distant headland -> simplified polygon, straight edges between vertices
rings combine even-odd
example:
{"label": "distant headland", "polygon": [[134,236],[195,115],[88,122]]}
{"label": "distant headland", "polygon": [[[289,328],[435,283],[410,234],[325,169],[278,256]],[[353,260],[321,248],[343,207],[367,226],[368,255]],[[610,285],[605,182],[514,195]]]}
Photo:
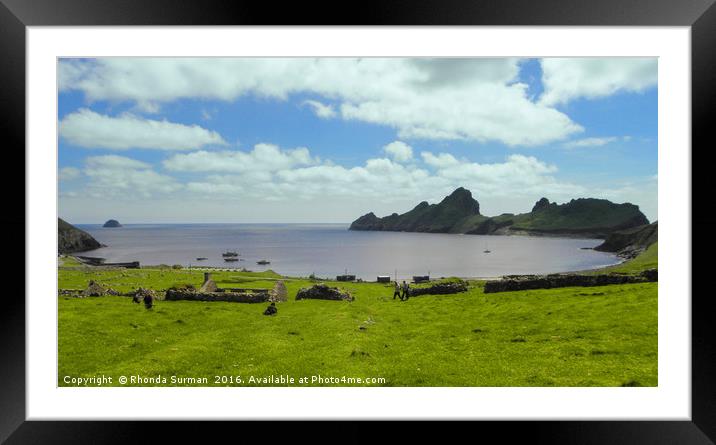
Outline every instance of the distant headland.
{"label": "distant headland", "polygon": [[122,227],[122,226],[117,220],[111,219],[107,221],[106,221],[103,226],[105,228],[115,228]]}
{"label": "distant headland", "polygon": [[469,190],[460,187],[437,204],[430,204],[424,200],[411,210],[401,215],[396,213],[380,218],[372,212],[358,218],[350,225],[350,230],[385,231],[501,235],[543,235],[576,236],[594,238],[604,238],[614,232],[648,224],[648,220],[637,206],[629,203],[617,204],[605,199],[583,198],[575,199],[563,204],[552,203],[546,198],[540,198],[529,213],[517,214],[506,213],[495,217],[490,217],[480,214],[480,206]]}
{"label": "distant headland", "polygon": [[99,242],[86,232],[68,223],[60,218],[58,218],[58,252],[62,254],[87,251],[103,247]]}

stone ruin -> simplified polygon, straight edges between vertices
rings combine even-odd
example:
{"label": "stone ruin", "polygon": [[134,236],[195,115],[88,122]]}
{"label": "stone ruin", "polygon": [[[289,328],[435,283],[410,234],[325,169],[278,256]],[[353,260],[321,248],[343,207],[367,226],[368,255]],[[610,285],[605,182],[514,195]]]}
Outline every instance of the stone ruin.
{"label": "stone ruin", "polygon": [[468,282],[462,281],[457,281],[437,282],[425,287],[413,287],[409,288],[409,296],[430,295],[436,295],[453,294],[468,291]]}
{"label": "stone ruin", "polygon": [[229,288],[219,288],[211,278],[211,274],[207,272],[204,275],[204,281],[199,290],[188,288],[172,288],[167,290],[165,296],[165,300],[218,301],[248,303],[255,303],[287,301],[287,292],[286,287],[283,281],[277,281],[272,289]]}
{"label": "stone ruin", "polygon": [[81,297],[98,297],[108,295],[119,295],[119,292],[105,286],[91,279],[88,284],[87,288],[80,292],[78,296]]}
{"label": "stone ruin", "polygon": [[296,300],[309,299],[335,300],[354,301],[354,297],[347,291],[334,287],[330,287],[323,283],[319,283],[309,288],[301,288],[296,295]]}
{"label": "stone ruin", "polygon": [[490,293],[537,289],[545,289],[565,287],[587,287],[617,284],[624,284],[654,282],[658,281],[658,269],[650,269],[644,271],[637,275],[604,274],[598,275],[559,274],[543,275],[520,275],[507,276],[500,280],[489,281],[485,284],[484,293]]}

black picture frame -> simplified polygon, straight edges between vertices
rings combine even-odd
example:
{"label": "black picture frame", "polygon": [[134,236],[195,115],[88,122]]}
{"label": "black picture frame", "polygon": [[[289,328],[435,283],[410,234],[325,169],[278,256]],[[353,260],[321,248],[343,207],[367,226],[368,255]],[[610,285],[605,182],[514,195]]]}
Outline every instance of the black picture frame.
{"label": "black picture frame", "polygon": [[[162,0],[0,0],[0,72],[3,82],[0,88],[0,127],[6,156],[15,156],[5,165],[13,165],[13,176],[7,175],[5,190],[13,190],[16,201],[0,218],[3,234],[26,232],[25,199],[17,192],[18,176],[23,176],[25,137],[25,30],[29,26],[248,25],[374,25],[609,26],[691,26],[692,97],[692,177],[693,203],[702,202],[702,208],[694,208],[691,216],[692,230],[710,228],[715,219],[709,215],[710,200],[697,200],[698,193],[712,191],[713,173],[697,170],[708,168],[708,163],[693,161],[713,148],[709,131],[713,125],[709,108],[716,103],[716,7],[713,0],[668,1],[664,0],[491,0],[431,0],[395,1],[377,0],[314,6],[301,2],[263,3],[255,1]],[[608,421],[488,422],[469,427],[475,437],[490,437],[490,433],[497,432],[500,438],[527,438],[534,443],[714,443],[716,436],[716,332],[709,307],[711,293],[698,293],[692,280],[692,421]],[[0,311],[0,440],[9,443],[109,443],[146,440],[148,430],[171,431],[185,439],[206,436],[192,423],[104,422],[42,422],[25,420],[25,306],[18,289],[5,292]],[[271,431],[271,439],[289,439],[308,431],[314,437],[366,443],[373,438],[366,423],[319,425],[312,423],[280,428],[272,422],[252,428],[261,432]],[[213,436],[223,433],[246,435],[246,427],[212,423]],[[704,277],[709,263],[693,259],[692,277]],[[426,423],[414,423],[403,430],[420,436],[425,432]],[[450,440],[458,430],[439,425],[443,440]],[[699,251],[711,248],[713,241],[699,240]],[[405,439],[404,433],[387,434],[383,439]],[[20,237],[5,235],[18,243]],[[24,246],[16,246],[15,252],[24,251]],[[16,255],[12,260],[15,268],[19,260]],[[689,295],[674,296],[688,301]]]}

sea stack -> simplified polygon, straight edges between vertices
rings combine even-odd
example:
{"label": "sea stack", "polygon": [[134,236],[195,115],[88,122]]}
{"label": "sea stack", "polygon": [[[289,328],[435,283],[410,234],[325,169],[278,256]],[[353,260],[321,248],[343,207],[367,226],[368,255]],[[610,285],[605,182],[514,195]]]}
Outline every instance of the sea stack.
{"label": "sea stack", "polygon": [[108,228],[113,228],[122,227],[122,226],[117,220],[111,219],[104,223],[103,227]]}

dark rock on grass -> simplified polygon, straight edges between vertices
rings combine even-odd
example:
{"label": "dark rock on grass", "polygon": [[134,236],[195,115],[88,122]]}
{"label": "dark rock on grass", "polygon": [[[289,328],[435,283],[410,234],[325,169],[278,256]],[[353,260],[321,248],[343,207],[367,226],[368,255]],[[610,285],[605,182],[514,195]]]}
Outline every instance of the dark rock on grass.
{"label": "dark rock on grass", "polygon": [[271,316],[276,314],[277,312],[277,310],[275,302],[272,302],[266,309],[263,313],[263,315]]}
{"label": "dark rock on grass", "polygon": [[308,288],[301,288],[296,295],[296,300],[309,299],[314,299],[344,301],[354,301],[354,297],[347,291],[334,287],[330,287],[323,283],[321,283]]}

